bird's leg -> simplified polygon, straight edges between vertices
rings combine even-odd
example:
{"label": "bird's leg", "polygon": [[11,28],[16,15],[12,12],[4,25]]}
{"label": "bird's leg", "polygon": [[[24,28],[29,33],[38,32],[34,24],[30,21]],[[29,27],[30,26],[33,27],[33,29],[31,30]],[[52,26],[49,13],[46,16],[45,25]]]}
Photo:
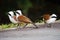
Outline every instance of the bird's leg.
{"label": "bird's leg", "polygon": [[19,29],[20,28],[18,23],[17,25],[17,29]]}
{"label": "bird's leg", "polygon": [[50,24],[49,22],[48,27],[51,28],[51,23]]}
{"label": "bird's leg", "polygon": [[34,28],[38,28],[38,27],[35,23],[31,23],[36,27]]}
{"label": "bird's leg", "polygon": [[53,28],[54,27],[52,22],[51,24],[51,28]]}
{"label": "bird's leg", "polygon": [[28,25],[26,24],[22,27],[24,28]]}

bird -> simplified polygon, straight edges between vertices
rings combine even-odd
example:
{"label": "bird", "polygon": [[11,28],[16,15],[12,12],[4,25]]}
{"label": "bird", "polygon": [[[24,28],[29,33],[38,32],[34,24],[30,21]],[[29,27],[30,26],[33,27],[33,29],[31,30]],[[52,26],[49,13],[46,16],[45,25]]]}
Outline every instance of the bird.
{"label": "bird", "polygon": [[38,28],[36,24],[32,22],[29,18],[24,15],[23,15],[21,10],[17,10],[15,11],[16,15],[16,18],[18,21],[19,24],[21,22],[26,23],[26,26],[25,24],[23,28],[25,28],[27,25],[28,24],[30,23],[34,25],[35,27],[33,28]]}
{"label": "bird", "polygon": [[44,17],[43,18],[44,22],[48,24],[48,27],[51,27],[52,25],[53,22],[54,24],[57,18],[57,15],[55,14],[49,15],[51,14],[46,14],[42,16]]}
{"label": "bird", "polygon": [[45,22],[49,23],[54,23],[56,21],[57,17],[55,14],[53,14],[49,17],[51,18]]}
{"label": "bird", "polygon": [[9,19],[12,23],[16,24],[17,23],[16,16],[15,16],[13,11],[9,11],[8,14]]}
{"label": "bird", "polygon": [[18,24],[16,26],[18,31],[19,26],[18,22],[16,18],[16,15],[14,15],[14,11],[9,11],[8,14],[9,20],[14,24]]}

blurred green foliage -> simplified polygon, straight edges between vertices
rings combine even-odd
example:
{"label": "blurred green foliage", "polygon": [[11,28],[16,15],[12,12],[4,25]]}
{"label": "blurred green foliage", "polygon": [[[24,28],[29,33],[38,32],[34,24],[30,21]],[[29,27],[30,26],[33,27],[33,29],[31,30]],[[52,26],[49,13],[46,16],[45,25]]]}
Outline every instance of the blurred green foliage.
{"label": "blurred green foliage", "polygon": [[0,29],[4,29],[16,27],[14,26],[17,26],[11,23],[9,24],[4,24],[0,25]]}
{"label": "blurred green foliage", "polygon": [[[57,3],[53,3],[55,2],[53,0],[49,1],[51,0],[0,0],[0,24],[7,23],[7,24],[10,23],[9,19],[7,15],[7,12],[13,10],[22,9],[23,14],[27,16],[35,22],[40,19],[41,15],[42,15],[47,12],[51,12],[51,14],[54,13],[58,15],[60,15],[60,6],[57,1]],[[57,17],[60,18],[60,16]],[[37,18],[38,18],[38,19],[37,20]]]}
{"label": "blurred green foliage", "polygon": [[22,9],[23,13],[25,13],[27,16],[27,12],[30,7],[32,7],[32,3],[28,0],[18,0],[17,3],[19,9]]}

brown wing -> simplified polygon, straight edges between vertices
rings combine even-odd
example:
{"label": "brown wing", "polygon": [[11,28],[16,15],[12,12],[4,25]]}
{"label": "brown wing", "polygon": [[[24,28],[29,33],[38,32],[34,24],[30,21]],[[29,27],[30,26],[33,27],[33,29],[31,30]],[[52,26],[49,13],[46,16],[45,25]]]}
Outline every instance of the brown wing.
{"label": "brown wing", "polygon": [[48,14],[44,14],[43,16],[44,20],[48,20],[50,17],[50,15]]}
{"label": "brown wing", "polygon": [[18,21],[24,22],[27,23],[31,23],[31,20],[27,17],[23,15],[22,15],[18,17]]}

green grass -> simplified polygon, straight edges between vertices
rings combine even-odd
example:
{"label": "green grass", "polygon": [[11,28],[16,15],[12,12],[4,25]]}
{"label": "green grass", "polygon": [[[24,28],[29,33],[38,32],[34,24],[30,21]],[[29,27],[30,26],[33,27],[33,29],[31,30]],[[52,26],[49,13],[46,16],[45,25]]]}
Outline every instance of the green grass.
{"label": "green grass", "polygon": [[[2,29],[13,28],[17,26],[17,24],[9,23],[11,24],[4,24],[0,25],[0,29]],[[41,20],[37,20],[36,23],[42,23],[44,21]],[[24,26],[24,23],[21,23],[20,26]]]}
{"label": "green grass", "polygon": [[[0,25],[0,29],[4,29],[11,28],[17,27],[17,24],[9,23],[11,24],[4,24]],[[25,24],[21,23],[20,26],[23,26]]]}
{"label": "green grass", "polygon": [[37,19],[35,22],[36,23],[42,23],[44,21],[42,20]]}
{"label": "green grass", "polygon": [[0,29],[4,29],[11,28],[15,27],[16,25],[12,23],[8,24],[4,24],[0,25]]}

